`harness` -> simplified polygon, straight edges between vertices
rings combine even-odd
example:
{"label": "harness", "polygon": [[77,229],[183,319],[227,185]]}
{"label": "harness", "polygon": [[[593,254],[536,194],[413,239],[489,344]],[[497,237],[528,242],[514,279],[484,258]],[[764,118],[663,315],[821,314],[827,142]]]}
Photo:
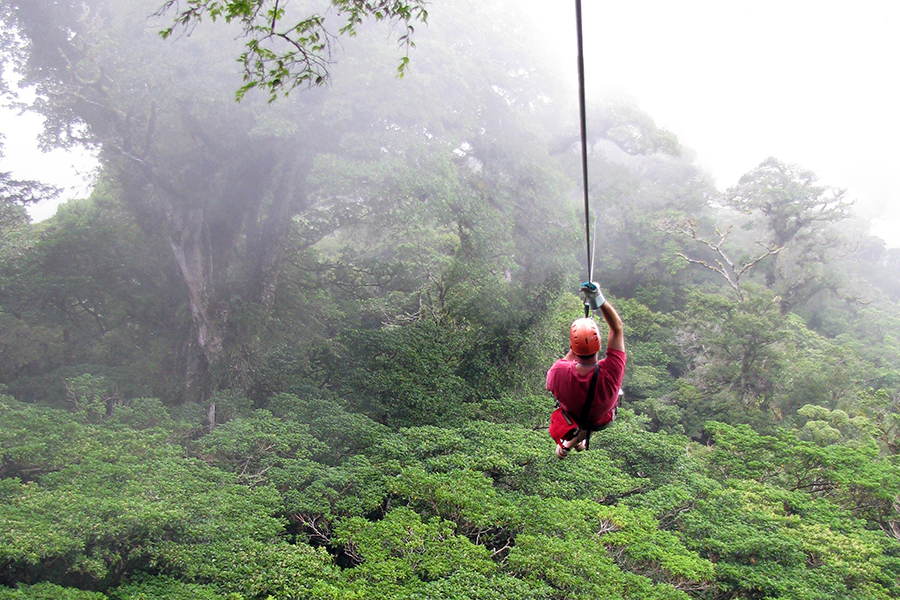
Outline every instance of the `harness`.
{"label": "harness", "polygon": [[582,408],[580,416],[576,419],[573,415],[563,409],[557,399],[557,405],[567,424],[575,426],[580,430],[588,431],[585,440],[585,448],[589,449],[590,438],[593,431],[600,431],[612,425],[615,419],[617,406],[612,409],[612,419],[602,425],[592,426],[590,420],[590,415],[594,399],[596,395],[596,389],[599,372],[599,365],[595,365],[590,382],[586,398]]}

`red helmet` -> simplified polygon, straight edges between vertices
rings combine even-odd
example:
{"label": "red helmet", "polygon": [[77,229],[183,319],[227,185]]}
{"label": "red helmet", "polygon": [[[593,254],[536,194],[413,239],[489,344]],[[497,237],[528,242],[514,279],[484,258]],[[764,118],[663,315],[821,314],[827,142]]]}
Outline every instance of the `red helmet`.
{"label": "red helmet", "polygon": [[574,354],[581,356],[588,356],[599,352],[601,345],[599,328],[593,319],[589,318],[581,318],[574,321],[571,326],[570,333],[570,346]]}

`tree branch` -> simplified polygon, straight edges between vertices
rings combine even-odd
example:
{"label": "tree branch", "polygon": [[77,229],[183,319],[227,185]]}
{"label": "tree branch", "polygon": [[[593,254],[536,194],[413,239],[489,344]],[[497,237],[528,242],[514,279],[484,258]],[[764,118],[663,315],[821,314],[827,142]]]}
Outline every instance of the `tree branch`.
{"label": "tree branch", "polygon": [[767,257],[776,255],[785,248],[772,246],[757,239],[756,244],[762,247],[765,251],[756,257],[739,265],[734,262],[725,251],[724,245],[733,228],[733,224],[723,231],[716,228],[717,240],[710,240],[699,234],[696,222],[692,219],[669,220],[659,228],[667,233],[682,235],[704,245],[719,256],[712,261],[692,258],[678,251],[677,255],[691,264],[699,265],[714,272],[723,277],[737,294],[740,301],[744,301],[744,295],[740,283],[740,279],[760,262]]}

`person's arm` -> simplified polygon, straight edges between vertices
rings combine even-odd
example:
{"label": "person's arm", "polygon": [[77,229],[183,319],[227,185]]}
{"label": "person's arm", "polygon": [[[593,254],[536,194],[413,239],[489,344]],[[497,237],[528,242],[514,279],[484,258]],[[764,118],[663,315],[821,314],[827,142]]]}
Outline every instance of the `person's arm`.
{"label": "person's arm", "polygon": [[609,327],[609,331],[607,349],[612,349],[625,352],[624,337],[624,327],[623,322],[616,311],[612,306],[609,301],[605,301],[599,308],[600,311]]}
{"label": "person's arm", "polygon": [[597,284],[593,282],[586,282],[581,285],[581,290],[585,295],[585,305],[595,312],[599,309],[610,329],[608,337],[607,349],[612,349],[624,352],[624,328],[623,323],[617,312],[605,298]]}

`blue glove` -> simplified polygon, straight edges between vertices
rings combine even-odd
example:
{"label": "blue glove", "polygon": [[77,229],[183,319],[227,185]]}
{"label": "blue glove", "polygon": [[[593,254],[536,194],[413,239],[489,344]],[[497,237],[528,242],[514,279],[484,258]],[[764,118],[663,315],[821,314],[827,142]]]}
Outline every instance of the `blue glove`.
{"label": "blue glove", "polygon": [[585,295],[585,305],[594,311],[598,310],[606,301],[598,286],[592,282],[584,282],[581,286],[580,290]]}

